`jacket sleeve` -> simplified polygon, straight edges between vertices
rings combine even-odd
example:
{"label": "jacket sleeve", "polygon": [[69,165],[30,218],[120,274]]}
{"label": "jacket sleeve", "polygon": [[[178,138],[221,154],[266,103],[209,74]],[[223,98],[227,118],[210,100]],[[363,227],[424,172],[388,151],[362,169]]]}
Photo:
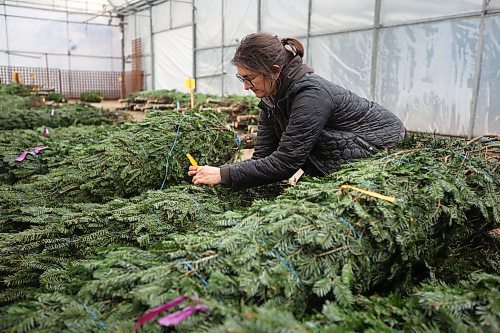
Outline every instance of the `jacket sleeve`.
{"label": "jacket sleeve", "polygon": [[279,142],[277,149],[267,156],[257,159],[248,160],[228,166],[229,170],[227,170],[230,177],[230,186],[234,190],[256,186],[284,180],[289,178],[304,164],[317,141],[323,128],[331,113],[332,101],[326,98],[318,98],[320,88],[309,86],[296,94],[294,99],[290,101],[291,105],[289,122]]}
{"label": "jacket sleeve", "polygon": [[259,119],[257,133],[257,137],[256,142],[254,148],[254,152],[251,159],[259,159],[268,156],[277,149],[279,141],[277,137],[276,133],[274,129],[274,117],[270,117],[269,111],[262,109],[259,115]]}

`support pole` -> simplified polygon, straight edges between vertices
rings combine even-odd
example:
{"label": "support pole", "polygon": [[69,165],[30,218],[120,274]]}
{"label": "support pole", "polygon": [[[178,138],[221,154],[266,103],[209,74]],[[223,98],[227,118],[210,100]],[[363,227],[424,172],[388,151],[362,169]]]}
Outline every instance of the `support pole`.
{"label": "support pole", "polygon": [[221,96],[224,96],[224,39],[225,37],[224,32],[225,26],[224,24],[225,18],[224,16],[225,12],[224,10],[225,0],[221,0],[221,13],[222,17],[221,36]]}
{"label": "support pole", "polygon": [[306,48],[306,61],[311,65],[313,65],[310,57],[310,45],[311,25],[312,5],[312,0],[309,0],[308,3],[308,18],[307,25]]}
{"label": "support pole", "polygon": [[475,120],[477,112],[478,95],[480,86],[482,64],[484,45],[485,16],[486,16],[487,7],[489,0],[483,0],[481,16],[480,21],[478,42],[477,49],[475,69],[475,76],[474,81],[473,94],[471,104],[470,117],[469,124],[468,137],[469,139],[473,138],[474,134]]}
{"label": "support pole", "polygon": [[49,54],[45,53],[45,58],[46,74],[46,88],[50,88],[49,72],[48,55]]}
{"label": "support pole", "polygon": [[155,91],[155,61],[154,46],[153,19],[153,9],[152,11],[153,6],[151,3],[149,7],[150,21],[150,50],[151,56],[150,54],[151,70],[151,78],[152,82],[151,85],[152,85],[151,89]]}
{"label": "support pole", "polygon": [[261,32],[261,9],[262,5],[261,1],[263,0],[258,0],[257,3],[257,32]]}
{"label": "support pole", "polygon": [[370,91],[371,99],[375,100],[377,77],[378,52],[379,46],[380,22],[381,0],[376,0],[375,5],[374,25],[372,39],[372,49],[371,66],[370,87]]}
{"label": "support pole", "polygon": [[[195,1],[193,0],[192,5],[192,29],[193,49],[193,77],[196,81],[197,77],[197,46],[196,37],[197,39],[196,30],[196,12]],[[194,90],[196,93],[196,88]]]}

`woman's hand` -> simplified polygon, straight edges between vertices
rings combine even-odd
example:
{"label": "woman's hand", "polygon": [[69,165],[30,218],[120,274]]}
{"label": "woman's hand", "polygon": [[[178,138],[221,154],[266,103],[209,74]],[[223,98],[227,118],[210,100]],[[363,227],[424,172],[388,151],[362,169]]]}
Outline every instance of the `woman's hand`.
{"label": "woman's hand", "polygon": [[196,185],[216,185],[221,183],[221,179],[220,168],[216,167],[206,166],[197,166],[199,167],[190,166],[189,168],[188,175],[193,177],[192,181]]}

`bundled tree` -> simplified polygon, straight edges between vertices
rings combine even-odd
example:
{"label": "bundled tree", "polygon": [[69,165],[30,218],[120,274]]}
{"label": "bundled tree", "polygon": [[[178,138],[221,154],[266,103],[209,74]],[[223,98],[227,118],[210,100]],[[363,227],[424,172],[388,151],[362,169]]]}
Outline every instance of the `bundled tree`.
{"label": "bundled tree", "polygon": [[110,124],[116,121],[117,117],[115,113],[84,104],[70,104],[63,107],[55,109],[44,107],[36,109],[26,108],[4,108],[0,113],[0,130],[23,129],[32,129],[43,126],[52,127],[66,127],[74,125],[93,125]]}
{"label": "bundled tree", "polygon": [[[12,184],[22,179],[24,179],[36,174],[45,174],[51,169],[72,153],[81,149],[85,146],[93,145],[99,142],[104,138],[110,136],[112,132],[120,130],[120,127],[112,125],[102,125],[98,126],[74,126],[52,129],[47,133],[48,129],[43,128],[39,128],[35,130],[21,130],[21,129],[2,131],[0,133],[0,183]],[[23,151],[32,151],[37,147],[43,147],[49,147],[41,153],[37,154],[27,154],[23,160],[19,162],[18,158]]]}
{"label": "bundled tree", "polygon": [[19,128],[30,129],[42,126],[53,127],[65,127],[75,125],[93,125],[110,124],[117,120],[115,113],[103,109],[99,109],[90,105],[84,104],[69,104],[57,109],[53,112],[51,108],[43,107],[36,109],[19,108],[15,109],[3,110],[0,114],[0,130],[7,130]]}
{"label": "bundled tree", "polygon": [[188,161],[185,154],[189,152],[203,163],[207,162],[221,164],[230,159],[235,148],[233,133],[225,127],[221,116],[209,111],[201,112],[187,111],[183,115],[173,110],[148,114],[148,118],[138,124],[125,124],[123,129],[93,145],[84,147],[72,153],[71,158],[64,159],[46,175],[32,177],[28,183],[18,184],[11,188],[4,188],[2,209],[11,209],[16,207],[21,192],[23,202],[40,201],[40,196],[48,202],[93,202],[106,201],[116,196],[123,197],[130,197],[151,189],[159,188],[178,183],[187,177]]}

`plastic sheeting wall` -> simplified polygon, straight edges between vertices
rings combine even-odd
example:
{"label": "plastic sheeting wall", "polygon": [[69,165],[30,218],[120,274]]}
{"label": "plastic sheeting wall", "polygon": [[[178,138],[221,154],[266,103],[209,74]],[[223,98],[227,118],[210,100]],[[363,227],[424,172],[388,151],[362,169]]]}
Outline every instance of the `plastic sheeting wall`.
{"label": "plastic sheeting wall", "polygon": [[464,136],[468,134],[474,77],[475,56],[477,48],[477,33],[480,19],[466,19],[395,27],[382,30],[380,38],[377,93],[376,98],[381,104],[395,111],[409,128],[416,131],[444,133]]}
{"label": "plastic sheeting wall", "polygon": [[[477,111],[475,121],[475,135],[479,135],[483,133],[500,134],[500,41],[500,16],[486,18],[485,37],[483,58],[480,87],[479,91]],[[496,2],[500,8],[500,0]]]}
{"label": "plastic sheeting wall", "polygon": [[141,61],[142,68],[144,75],[144,85],[147,90],[153,89],[152,76],[152,70],[151,45],[152,38],[150,21],[151,22],[150,10],[144,10],[124,18],[124,26],[123,31],[124,37],[123,54],[125,61],[125,71],[129,71],[132,70],[132,40],[139,38],[141,39],[141,52],[142,56]]}
{"label": "plastic sheeting wall", "polygon": [[[282,37],[298,37],[306,47],[305,61],[312,65],[317,73],[345,87],[362,96],[385,105],[401,117],[409,130],[464,136],[495,134],[500,133],[500,70],[500,0],[490,0],[487,5],[481,68],[478,67],[478,58],[482,0],[453,0],[436,2],[432,0],[411,1],[407,0],[381,0],[379,17],[375,0],[334,1],[328,0],[297,0],[292,2],[284,0],[194,0],[196,29],[196,76],[198,80],[198,91],[216,94],[245,94],[239,81],[234,78],[235,70],[230,61],[239,40],[246,34],[257,31],[269,32]],[[473,95],[477,92],[477,105],[474,119]],[[475,92],[478,69],[481,73],[479,88]]]}
{"label": "plastic sheeting wall", "polygon": [[0,7],[0,65],[43,67],[78,70],[120,71],[122,67],[121,36],[118,19],[114,18],[110,21],[105,17],[96,17],[92,15],[79,14],[27,8],[4,5]]}
{"label": "plastic sheeting wall", "polygon": [[185,78],[192,76],[194,63],[193,58],[192,3],[188,1],[166,1],[124,18],[124,46],[125,70],[131,69],[130,57],[132,52],[131,47],[133,39],[141,38],[142,68],[144,72],[145,90],[160,89],[183,89]]}

